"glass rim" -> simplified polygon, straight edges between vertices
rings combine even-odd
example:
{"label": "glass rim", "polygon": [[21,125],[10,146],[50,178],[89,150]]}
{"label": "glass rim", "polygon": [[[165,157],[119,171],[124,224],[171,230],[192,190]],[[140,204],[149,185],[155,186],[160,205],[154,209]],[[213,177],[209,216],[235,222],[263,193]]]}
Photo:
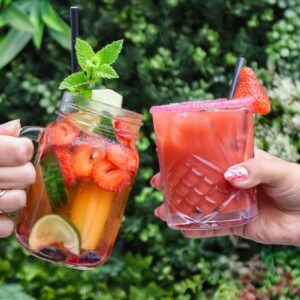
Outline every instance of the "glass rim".
{"label": "glass rim", "polygon": [[226,111],[244,109],[251,109],[254,113],[253,102],[256,100],[252,97],[246,97],[248,98],[243,98],[231,100],[226,99],[228,98],[223,98],[207,100],[194,100],[168,104],[153,106],[150,109],[150,113],[153,114],[175,113],[190,112],[215,111]]}
{"label": "glass rim", "polygon": [[[68,92],[64,92],[62,97],[61,106],[65,105],[69,105],[78,108],[82,108],[85,112],[93,114],[103,115],[103,112],[107,111],[113,113],[113,118],[118,115],[125,116],[131,119],[126,122],[140,126],[143,124],[142,119],[143,119],[143,115],[133,111],[108,104],[100,101],[85,97],[84,96]],[[75,98],[79,102],[73,102]],[[95,107],[101,105],[101,109]]]}

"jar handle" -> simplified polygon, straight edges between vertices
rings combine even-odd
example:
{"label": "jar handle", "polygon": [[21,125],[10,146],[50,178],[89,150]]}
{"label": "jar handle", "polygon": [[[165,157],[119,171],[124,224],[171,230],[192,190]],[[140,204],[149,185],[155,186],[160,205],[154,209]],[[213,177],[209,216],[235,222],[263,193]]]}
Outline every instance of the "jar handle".
{"label": "jar handle", "polygon": [[20,131],[19,137],[25,137],[31,139],[31,140],[36,142],[39,143],[43,136],[45,132],[45,128],[37,126],[25,126],[27,127],[22,127]]}

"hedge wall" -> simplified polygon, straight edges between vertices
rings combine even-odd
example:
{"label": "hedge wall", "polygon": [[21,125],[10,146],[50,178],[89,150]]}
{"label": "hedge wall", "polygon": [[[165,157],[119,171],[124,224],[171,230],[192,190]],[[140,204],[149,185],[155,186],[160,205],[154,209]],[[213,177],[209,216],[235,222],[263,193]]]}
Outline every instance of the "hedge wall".
{"label": "hedge wall", "polygon": [[[297,258],[299,254],[298,248],[266,246],[235,238],[212,238],[200,240],[190,240],[169,229],[152,215],[154,208],[162,202],[162,194],[149,186],[149,179],[158,170],[152,125],[148,110],[151,105],[187,99],[203,99],[226,96],[234,65],[237,56],[245,56],[248,65],[254,68],[272,98],[273,110],[269,116],[256,118],[256,145],[270,152],[291,161],[299,161],[300,137],[300,29],[300,0],[152,0],[103,0],[99,1],[51,1],[58,12],[68,22],[68,6],[75,4],[80,5],[80,35],[98,48],[116,39],[125,38],[124,49],[116,67],[121,79],[102,83],[124,95],[126,107],[144,114],[144,124],[138,146],[141,158],[141,165],[112,257],[107,264],[93,271],[75,271],[42,262],[24,253],[17,244],[14,237],[0,241],[0,299],[88,299],[111,300],[127,299],[134,300],[174,299],[178,300],[201,299],[300,299],[300,262]],[[55,112],[60,96],[58,84],[70,70],[69,53],[54,42],[47,31],[39,52],[30,43],[23,52],[1,71],[0,92],[0,122],[19,117],[24,125],[43,125],[55,118]]]}

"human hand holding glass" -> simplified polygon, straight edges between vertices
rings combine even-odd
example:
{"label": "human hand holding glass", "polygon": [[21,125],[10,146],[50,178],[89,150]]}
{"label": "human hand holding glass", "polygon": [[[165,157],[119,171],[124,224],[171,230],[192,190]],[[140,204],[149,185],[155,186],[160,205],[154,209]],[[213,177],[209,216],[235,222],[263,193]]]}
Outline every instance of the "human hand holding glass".
{"label": "human hand holding glass", "polygon": [[[300,223],[300,165],[288,162],[271,155],[261,150],[256,149],[254,158],[232,167],[227,170],[224,175],[226,180],[233,186],[240,189],[247,189],[253,187],[257,187],[258,195],[258,216],[251,222],[241,226],[220,229],[206,230],[182,230],[181,232],[186,236],[190,238],[202,238],[214,236],[220,236],[235,235],[261,243],[270,244],[300,245],[300,235],[299,231]],[[166,210],[164,204],[155,209],[155,215],[164,221],[166,220]],[[151,179],[151,184],[157,188],[162,189],[160,182],[160,174],[158,173]]]}
{"label": "human hand holding glass", "polygon": [[25,138],[18,138],[20,127],[20,122],[17,120],[0,125],[0,211],[5,213],[0,213],[0,237],[6,237],[12,233],[14,226],[14,221],[5,214],[16,211],[25,206],[26,202],[26,194],[25,189],[35,181],[35,172],[33,166],[29,161],[33,154],[33,146],[31,141]]}

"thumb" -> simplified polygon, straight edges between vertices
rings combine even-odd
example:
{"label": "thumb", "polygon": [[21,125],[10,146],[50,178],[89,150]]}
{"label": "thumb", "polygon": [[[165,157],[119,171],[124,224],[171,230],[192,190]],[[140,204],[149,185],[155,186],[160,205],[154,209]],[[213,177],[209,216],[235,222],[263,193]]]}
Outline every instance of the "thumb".
{"label": "thumb", "polygon": [[0,135],[4,135],[13,136],[17,137],[19,134],[21,126],[20,124],[20,120],[14,120],[0,125]]}
{"label": "thumb", "polygon": [[270,157],[259,157],[250,159],[238,165],[232,166],[225,172],[224,176],[226,180],[230,182],[234,186],[241,189],[245,189],[249,188],[254,187],[260,184],[265,184],[271,187],[275,187],[278,186],[287,178],[289,170],[286,166],[292,163],[290,163],[274,157],[274,159]]}

